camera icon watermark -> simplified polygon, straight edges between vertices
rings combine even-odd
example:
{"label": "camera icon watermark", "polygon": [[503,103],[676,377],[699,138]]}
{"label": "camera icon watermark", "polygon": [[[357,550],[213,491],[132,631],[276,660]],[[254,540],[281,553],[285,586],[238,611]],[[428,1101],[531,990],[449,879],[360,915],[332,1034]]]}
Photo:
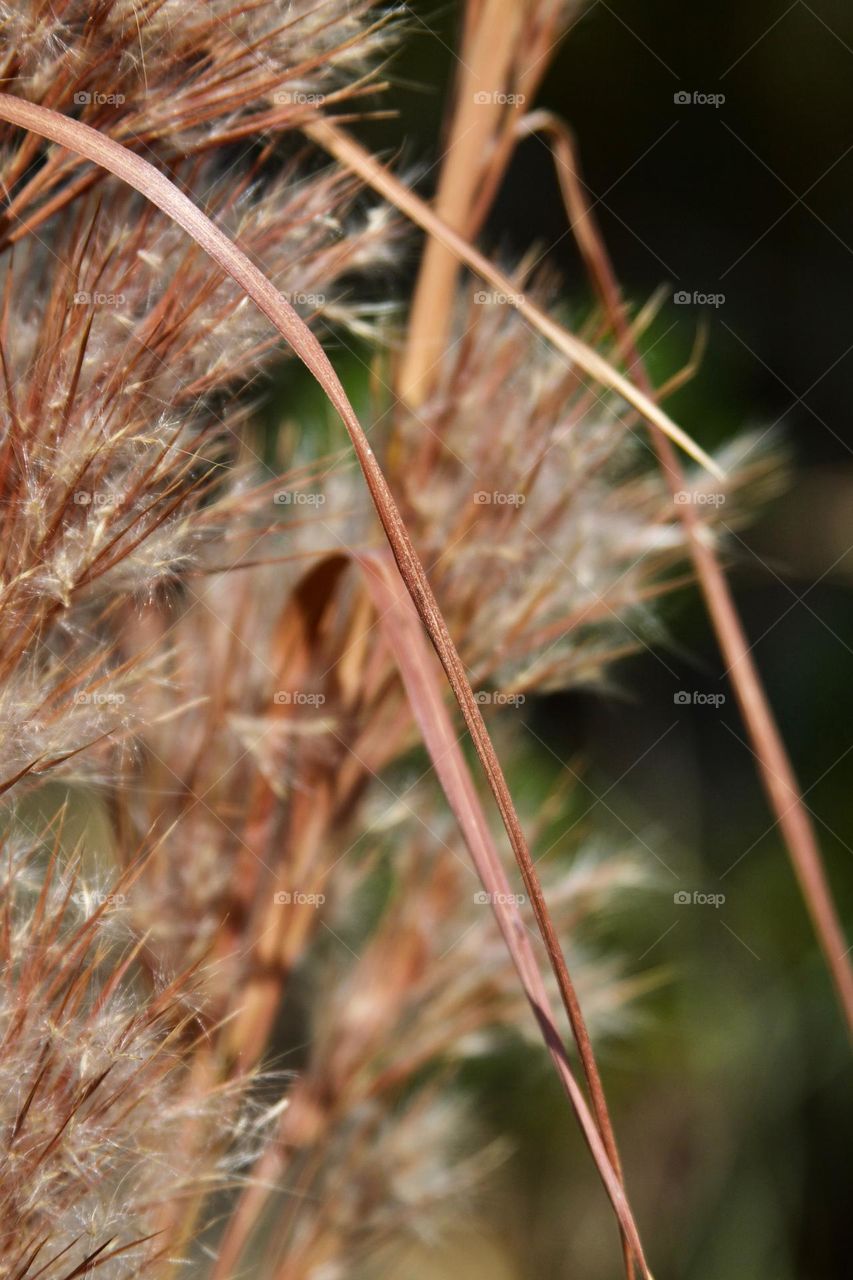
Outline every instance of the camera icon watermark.
{"label": "camera icon watermark", "polygon": [[310,92],[295,89],[291,90],[280,90],[274,94],[274,101],[276,105],[285,106],[299,106],[322,107],[327,99],[325,94],[314,92]]}
{"label": "camera icon watermark", "polygon": [[721,293],[704,293],[697,290],[693,291],[679,290],[674,293],[673,298],[675,305],[684,306],[706,306],[718,309],[726,304],[726,295]]}
{"label": "camera icon watermark", "polygon": [[316,493],[299,490],[281,490],[274,494],[273,501],[276,505],[318,507],[323,506],[326,501],[326,494]]}
{"label": "camera icon watermark", "polygon": [[125,95],[120,93],[105,93],[97,91],[76,91],[73,96],[73,100],[76,105],[99,105],[122,106],[126,101]]}
{"label": "camera icon watermark", "polygon": [[520,906],[525,904],[527,900],[525,894],[503,893],[492,893],[485,891],[479,891],[473,895],[473,901],[475,905],[509,905]]}
{"label": "camera icon watermark", "polygon": [[700,91],[679,91],[674,93],[673,100],[675,105],[680,106],[696,105],[703,106],[710,106],[718,109],[726,103],[726,95],[722,93],[707,93]]}
{"label": "camera icon watermark", "polygon": [[99,891],[83,891],[72,893],[72,899],[76,905],[89,910],[93,907],[114,906],[124,906],[127,901],[126,895],[122,893],[106,893]]}
{"label": "camera icon watermark", "polygon": [[110,492],[79,490],[74,492],[72,499],[74,505],[86,508],[90,507],[100,510],[107,510],[117,507],[122,501],[121,496]]}
{"label": "camera icon watermark", "polygon": [[676,492],[673,496],[674,503],[679,506],[688,505],[708,506],[721,507],[726,501],[726,494],[719,491],[709,491],[699,490],[695,491],[685,490]]}
{"label": "camera icon watermark", "polygon": [[326,699],[325,694],[303,691],[280,690],[275,692],[273,699],[275,705],[285,705],[319,707],[325,705]]}
{"label": "camera icon watermark", "polygon": [[526,95],[519,93],[509,93],[502,91],[479,91],[473,94],[473,102],[478,105],[522,106],[526,101]]}
{"label": "camera icon watermark", "polygon": [[488,692],[483,690],[475,692],[475,701],[481,705],[492,705],[522,707],[526,701],[526,695],[518,693]]}
{"label": "camera icon watermark", "polygon": [[695,705],[700,706],[710,706],[718,709],[726,704],[726,695],[722,693],[704,693],[700,691],[693,691],[679,690],[673,696],[674,705],[681,706]]}
{"label": "camera icon watermark", "polygon": [[525,297],[524,293],[509,293],[498,291],[480,290],[474,293],[474,305],[506,305],[517,307],[524,305]]}
{"label": "camera icon watermark", "polygon": [[473,495],[473,500],[476,505],[490,505],[516,507],[522,507],[526,501],[526,495],[518,492],[486,491],[478,491]]}
{"label": "camera icon watermark", "polygon": [[123,293],[109,293],[97,291],[76,291],[73,296],[73,302],[75,306],[96,306],[117,308],[125,305],[127,298]]}
{"label": "camera icon watermark", "polygon": [[298,292],[286,293],[282,295],[291,306],[323,307],[326,303],[326,295],[321,293],[309,293],[296,291]]}
{"label": "camera icon watermark", "polygon": [[98,707],[109,706],[121,707],[126,701],[126,696],[120,693],[107,693],[99,691],[91,693],[81,691],[74,694],[74,704],[79,705],[89,705]]}
{"label": "camera icon watermark", "polygon": [[693,905],[713,906],[717,910],[726,903],[726,895],[721,893],[709,893],[696,890],[692,891],[678,891],[673,894],[673,903],[680,906]]}

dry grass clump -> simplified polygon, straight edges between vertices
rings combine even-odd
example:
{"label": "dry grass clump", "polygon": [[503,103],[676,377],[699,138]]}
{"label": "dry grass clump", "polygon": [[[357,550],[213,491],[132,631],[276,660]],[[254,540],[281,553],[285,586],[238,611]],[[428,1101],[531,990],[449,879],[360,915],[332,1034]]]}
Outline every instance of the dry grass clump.
{"label": "dry grass clump", "polygon": [[189,1149],[182,1149],[175,1136],[190,1125],[207,1133],[203,1179],[211,1187],[227,1183],[252,1150],[237,1151],[232,1138],[239,1125],[223,1133],[221,1119],[232,1108],[227,1089],[198,1097],[188,1086],[194,1042],[200,1033],[191,976],[159,977],[152,985],[138,982],[139,950],[124,911],[133,880],[126,876],[103,889],[87,888],[74,862],[63,865],[57,831],[52,855],[45,856],[44,843],[9,838],[2,849],[4,912],[0,955],[0,1089],[3,1136],[0,1206],[0,1275],[55,1279],[95,1271],[110,1278],[138,1274],[163,1262],[165,1243],[159,1229],[163,1211],[198,1186],[200,1174]]}
{"label": "dry grass clump", "polygon": [[[480,712],[506,730],[536,693],[598,680],[654,621],[654,597],[681,580],[692,539],[638,439],[644,414],[684,444],[684,434],[618,372],[625,336],[604,316],[549,346],[519,315],[476,296],[445,251],[433,265],[440,308],[419,289],[408,344],[400,354],[358,292],[365,275],[394,266],[398,215],[369,201],[347,166],[320,167],[308,135],[371,85],[395,29],[385,6],[337,0],[196,5],[106,0],[97,6],[3,5],[4,120],[0,166],[8,199],[0,223],[7,267],[0,323],[0,615],[4,890],[0,1048],[7,1183],[0,1206],[0,1275],[65,1280],[88,1272],[169,1277],[189,1258],[209,1280],[227,1280],[254,1267],[273,1280],[333,1280],[413,1228],[427,1235],[491,1167],[498,1153],[485,1136],[462,1140],[466,1104],[454,1086],[463,1063],[518,1035],[545,1042],[621,1223],[628,1276],[646,1271],[592,1046],[630,1029],[632,1004],[648,982],[595,942],[595,924],[648,882],[634,853],[563,839],[539,880],[535,856],[552,809],[518,817]],[[254,426],[248,393],[278,343],[248,294],[319,379],[349,429],[376,511],[354,467],[283,431],[273,442]],[[371,338],[378,350],[365,435],[313,332],[329,323]],[[442,661],[498,803],[524,883],[512,880],[466,763],[424,627]],[[49,779],[62,783],[68,810],[94,795],[106,836],[68,849],[62,826],[35,832],[26,802]],[[541,64],[572,7],[534,2],[514,13],[521,43],[504,49],[503,74],[517,86],[519,49]],[[471,3],[464,38],[476,62],[499,4]],[[498,168],[512,151],[512,111],[483,115]],[[484,214],[471,189],[454,204],[456,232],[475,231]],[[588,1089],[580,1087],[553,1009],[563,1000]],[[756,478],[733,466],[726,497]],[[532,284],[534,319],[553,298]],[[701,545],[718,545],[712,521],[701,519]],[[402,400],[389,400],[385,375],[404,385]]]}
{"label": "dry grass clump", "polygon": [[[436,592],[474,680],[521,693],[602,680],[609,662],[655,633],[653,600],[687,557],[687,538],[663,476],[648,466],[648,448],[635,415],[619,396],[589,385],[581,370],[545,344],[517,312],[496,302],[494,292],[467,285],[458,302],[447,356],[433,371],[429,395],[414,409],[398,410],[388,467],[395,489],[404,496],[404,514],[432,571]],[[719,495],[715,516],[725,506],[726,525],[736,521],[742,487],[754,496],[759,479],[779,481],[778,469],[768,456],[754,455],[748,474],[731,451],[725,484],[701,472],[694,483]],[[549,293],[519,280],[517,291],[544,303]],[[597,341],[598,317],[588,325],[588,340]],[[714,538],[714,515],[706,521],[706,537]]]}
{"label": "dry grass clump", "polygon": [[[73,115],[147,155],[156,154],[169,164],[195,160],[234,143],[265,142],[267,130],[289,130],[327,105],[339,105],[364,92],[392,36],[388,8],[370,0],[301,0],[285,5],[276,0],[257,0],[240,7],[223,0],[188,6],[176,0],[102,0],[95,6],[74,0],[57,5],[46,0],[13,0],[0,11],[1,77],[6,92]],[[26,234],[19,220],[32,227],[100,180],[96,172],[81,173],[75,158],[57,151],[34,173],[29,172],[39,144],[30,137],[7,157],[3,173],[11,199],[3,218],[10,240]]]}

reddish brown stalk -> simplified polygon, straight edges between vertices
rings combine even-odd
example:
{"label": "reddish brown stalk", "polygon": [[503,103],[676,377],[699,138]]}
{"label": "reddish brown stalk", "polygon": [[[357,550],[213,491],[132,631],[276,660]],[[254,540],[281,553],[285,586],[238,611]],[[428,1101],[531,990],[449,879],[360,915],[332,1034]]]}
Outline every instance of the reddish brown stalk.
{"label": "reddish brown stalk", "polygon": [[[523,921],[491,835],[471,777],[446,708],[416,616],[385,556],[359,557],[366,572],[367,584],[405,685],[407,696],[446,796],[462,832],[483,885],[487,891],[502,934],[562,1082],[576,1112],[586,1140],[601,1172],[604,1153],[613,1175],[613,1182],[602,1176],[609,1194],[624,1186],[618,1152],[600,1076],[575,992],[571,986],[572,1004],[569,1014],[591,1095],[593,1114],[589,1109],[570,1068],[554,1020],[553,1012]],[[639,1239],[623,1228],[623,1238],[648,1274]],[[629,1273],[634,1274],[629,1255],[626,1259]]]}
{"label": "reddish brown stalk", "polygon": [[[819,847],[790,758],[784,744],[760,678],[726,577],[707,538],[703,536],[703,522],[691,504],[675,505],[685,528],[700,587],[750,736],[761,779],[785,841],[788,852],[836,990],[849,1032],[853,1036],[853,977],[849,949],[827,879]],[[538,112],[524,120],[524,132],[547,131],[553,142],[557,172],[573,231],[631,374],[648,397],[657,395],[631,331],[620,290],[607,250],[587,199],[570,129],[548,113]],[[670,441],[653,426],[653,444],[673,495],[686,487],[683,469]]]}
{"label": "reddish brown stalk", "polygon": [[[532,97],[558,43],[553,37],[559,6],[540,6],[536,0],[470,0],[466,6],[464,37],[455,77],[455,94],[434,205],[435,215],[469,242],[474,242],[492,204],[511,155],[516,124],[528,95]],[[398,378],[399,398],[411,406],[418,406],[431,391],[450,337],[460,265],[458,254],[439,236],[427,237],[409,317],[407,337]],[[599,1131],[616,1174],[623,1181],[621,1162],[597,1066],[579,1010],[576,1019],[570,1015]],[[439,454],[441,442],[439,435],[426,432],[420,446],[421,465],[426,473]],[[634,1270],[629,1242],[623,1234],[623,1254],[627,1280],[633,1280]]]}
{"label": "reddish brown stalk", "polygon": [[[853,1034],[853,976],[846,941],[825,876],[817,843],[795,776],[751,656],[750,648],[723,573],[711,549],[703,542],[695,514],[690,510],[690,543],[705,597],[728,663],[761,770],[762,779],[781,828],[841,1002],[848,1027]],[[356,172],[430,234],[440,236],[471,269],[501,292],[512,295],[513,284],[475,249],[438,219],[432,210],[372,156],[333,125],[323,120],[308,129],[315,141]],[[605,378],[587,361],[587,371],[624,395],[666,443],[665,451],[672,459],[663,461],[671,486],[680,487],[673,479],[673,467],[680,469],[677,457],[669,442],[681,443],[672,429],[675,424],[655,406],[655,414],[648,411],[654,400],[644,391],[626,394],[633,386],[621,377],[617,385],[610,374],[610,366],[596,356],[607,372]],[[567,355],[577,358],[578,342],[527,300],[515,299],[516,309]],[[691,444],[685,451],[696,457],[699,449]],[[711,472],[719,476],[719,470],[709,458]]]}
{"label": "reddish brown stalk", "polygon": [[[440,673],[428,648],[419,620],[388,553],[355,555],[377,616],[377,623],[391,651],[406,692],[407,703],[415,719],[452,812],[456,818],[493,911],[527,999],[543,1035],[559,1078],[575,1112],[609,1194],[622,1197],[621,1180],[609,1164],[606,1147],[576,1079],[556,1024],[554,1012],[525,924],[505,872],[443,696]],[[283,1155],[298,1124],[299,1101],[295,1101],[280,1121],[278,1142],[270,1146],[261,1157],[220,1246],[213,1280],[225,1280],[241,1258],[283,1163]],[[641,1243],[635,1232],[624,1232],[633,1254],[642,1262]]]}
{"label": "reddish brown stalk", "polygon": [[[464,668],[392,494],[355,413],[336,374],[320,344],[286,300],[247,256],[162,173],[120,144],[83,123],[8,95],[0,95],[0,117],[73,151],[114,174],[143,195],[182,227],[254,301],[317,379],[344,422],[401,575],[445,671],[485,771],[523,877],[569,1016],[579,1018],[576,998],[530,854],[501,767]],[[623,1190],[593,1124],[585,1131],[620,1224],[633,1245],[644,1274],[648,1275],[635,1222]],[[610,370],[602,359],[589,350],[586,360]],[[654,416],[663,417],[652,403],[641,397]],[[582,1094],[573,1102],[582,1126],[584,1114],[578,1107]],[[619,374],[614,377],[630,391],[630,386]]]}
{"label": "reddish brown stalk", "polygon": [[557,349],[587,374],[625,399],[645,421],[656,426],[712,475],[722,481],[724,477],[718,464],[652,400],[591,347],[567,331],[518,290],[518,286],[466,240],[443,222],[430,207],[384,165],[333,123],[324,119],[306,126],[305,131],[316,143],[381,194],[430,235],[439,239],[478,276],[506,297],[507,303],[512,306]]}

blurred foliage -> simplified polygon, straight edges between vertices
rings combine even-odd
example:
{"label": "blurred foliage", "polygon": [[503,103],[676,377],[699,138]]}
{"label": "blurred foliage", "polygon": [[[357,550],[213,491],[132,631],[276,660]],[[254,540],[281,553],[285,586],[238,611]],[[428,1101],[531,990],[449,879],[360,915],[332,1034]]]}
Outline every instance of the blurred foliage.
{"label": "blurred foliage", "polygon": [[[851,662],[849,597],[853,431],[846,402],[853,374],[848,295],[853,237],[853,153],[848,139],[853,99],[853,15],[848,4],[725,0],[702,11],[665,0],[615,0],[590,4],[555,59],[539,103],[567,118],[579,140],[586,178],[627,296],[640,304],[662,283],[670,291],[646,343],[652,370],[662,380],[688,359],[699,325],[707,326],[709,343],[699,375],[672,402],[673,415],[708,446],[747,426],[767,427],[795,456],[798,483],[754,527],[731,543],[737,599],[812,811],[839,903],[853,934],[853,814],[850,803]],[[711,630],[695,592],[687,591],[665,607],[668,642],[623,664],[612,696],[570,694],[535,706],[526,731],[537,741],[540,777],[516,780],[534,793],[582,756],[589,766],[576,786],[580,813],[657,861],[667,891],[654,906],[646,899],[617,927],[637,967],[666,966],[670,982],[647,1001],[649,1024],[629,1046],[614,1053],[607,1069],[628,1175],[658,1274],[701,1280],[828,1280],[841,1275],[847,1225],[846,1160],[853,1117],[847,1084],[848,1045],[785,852],[771,822]],[[392,1261],[386,1275],[443,1279],[478,1275],[597,1280],[619,1274],[618,1252],[594,1171],[546,1070],[522,1050],[468,1072],[479,1112],[517,1145],[486,1226]],[[396,117],[361,126],[369,145],[398,155],[431,191],[456,38],[457,6],[410,3],[409,35],[391,70]],[[535,138],[520,148],[485,235],[491,250],[510,260],[534,241],[563,274],[574,304],[589,297],[546,150]],[[673,674],[682,688],[727,693],[725,706],[672,706]],[[726,294],[719,308],[676,307],[672,291]],[[671,896],[678,891],[726,894],[723,906],[677,906]],[[722,107],[674,104],[678,91],[726,94]],[[364,352],[346,359],[356,391],[364,383]]]}

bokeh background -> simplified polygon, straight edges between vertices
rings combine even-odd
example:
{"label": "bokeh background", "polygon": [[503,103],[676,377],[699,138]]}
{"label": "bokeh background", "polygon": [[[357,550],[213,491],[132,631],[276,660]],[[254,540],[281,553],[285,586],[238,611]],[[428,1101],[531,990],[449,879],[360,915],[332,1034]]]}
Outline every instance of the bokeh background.
{"label": "bokeh background", "polygon": [[[671,403],[672,414],[708,447],[746,428],[758,428],[791,456],[792,483],[729,548],[737,599],[814,819],[838,902],[853,938],[853,631],[850,594],[853,571],[853,321],[853,10],[844,0],[727,0],[689,7],[675,0],[590,0],[557,55],[538,101],[570,121],[579,141],[587,183],[627,296],[639,304],[663,284],[668,296],[646,345],[660,380],[685,363],[702,325],[709,340],[700,373]],[[527,729],[544,782],[585,759],[578,804],[600,828],[659,863],[665,891],[619,920],[617,940],[632,967],[664,969],[668,981],[647,1003],[647,1025],[607,1059],[606,1074],[630,1183],[658,1276],[700,1280],[837,1280],[849,1266],[851,1100],[848,1045],[785,853],[764,799],[713,635],[695,591],[668,602],[660,644],[621,664],[613,691],[548,699],[530,709]],[[508,1055],[476,1070],[467,1082],[485,1128],[512,1135],[515,1151],[480,1219],[395,1260],[387,1276],[599,1279],[620,1274],[615,1234],[595,1173],[551,1078],[528,1054]],[[390,70],[395,117],[362,127],[368,144],[423,170],[422,190],[430,193],[457,38],[458,7],[412,1],[407,40]],[[582,311],[589,294],[566,224],[549,154],[535,138],[520,148],[486,234],[490,249],[510,262],[534,242],[564,275],[568,297]],[[678,689],[726,695],[722,706],[675,704]],[[725,894],[722,906],[677,905],[673,893]],[[675,305],[678,292],[725,295],[719,306]],[[676,93],[724,95],[723,103],[679,105]]]}

